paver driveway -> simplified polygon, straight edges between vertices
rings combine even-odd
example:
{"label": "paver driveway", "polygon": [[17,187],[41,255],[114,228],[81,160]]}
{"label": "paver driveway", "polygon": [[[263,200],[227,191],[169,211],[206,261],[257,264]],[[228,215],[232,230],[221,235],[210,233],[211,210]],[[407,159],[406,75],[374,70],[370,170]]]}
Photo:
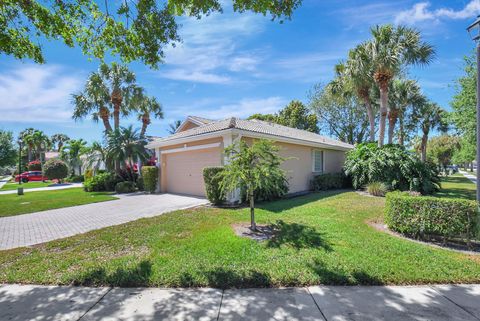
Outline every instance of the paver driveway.
{"label": "paver driveway", "polygon": [[208,203],[206,199],[169,194],[152,195],[138,194],[120,195],[118,200],[109,201],[78,206],[0,218],[0,250],[32,245],[83,233],[105,227],[124,223],[146,217],[151,217],[175,210],[188,208]]}

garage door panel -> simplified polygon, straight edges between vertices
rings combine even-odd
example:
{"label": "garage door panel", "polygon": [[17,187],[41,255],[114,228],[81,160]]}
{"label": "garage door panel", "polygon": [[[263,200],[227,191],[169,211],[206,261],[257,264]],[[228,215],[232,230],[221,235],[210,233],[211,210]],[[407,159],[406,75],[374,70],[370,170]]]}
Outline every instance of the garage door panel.
{"label": "garage door panel", "polygon": [[182,152],[167,154],[166,159],[166,191],[172,193],[192,195],[201,196],[205,196],[205,192],[203,176],[203,168],[211,166],[221,166],[221,152],[220,148],[212,148],[210,149],[186,152]]}

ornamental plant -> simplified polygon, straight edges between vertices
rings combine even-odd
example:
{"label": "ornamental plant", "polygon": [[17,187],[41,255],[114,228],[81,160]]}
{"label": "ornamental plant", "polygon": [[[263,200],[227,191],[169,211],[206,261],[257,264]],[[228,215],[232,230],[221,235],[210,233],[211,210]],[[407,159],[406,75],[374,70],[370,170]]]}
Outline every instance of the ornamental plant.
{"label": "ornamental plant", "polygon": [[207,167],[203,169],[203,176],[204,180],[207,199],[214,205],[218,205],[222,204],[225,200],[225,195],[221,188],[221,184],[222,178],[221,174],[224,169],[223,167]]}
{"label": "ornamental plant", "polygon": [[36,160],[29,162],[27,166],[29,171],[40,171],[42,170],[41,163],[39,160]]}
{"label": "ornamental plant", "polygon": [[43,167],[43,175],[47,177],[49,180],[57,179],[60,183],[62,179],[64,179],[68,174],[68,168],[66,164],[62,160],[58,159],[51,159],[47,161],[46,161]]}
{"label": "ornamental plant", "polygon": [[142,172],[143,182],[143,186],[145,191],[150,193],[154,193],[156,191],[158,178],[158,168],[154,166],[143,166],[141,170]]}

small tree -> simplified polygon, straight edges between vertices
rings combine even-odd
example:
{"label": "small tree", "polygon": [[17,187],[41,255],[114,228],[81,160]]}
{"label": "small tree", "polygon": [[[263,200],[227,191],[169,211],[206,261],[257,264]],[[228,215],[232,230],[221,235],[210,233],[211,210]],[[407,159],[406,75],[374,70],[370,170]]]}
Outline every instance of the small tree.
{"label": "small tree", "polygon": [[43,174],[49,179],[58,179],[60,183],[62,181],[61,180],[68,176],[68,168],[66,164],[62,160],[56,159],[50,159],[44,164],[43,169]]}
{"label": "small tree", "polygon": [[239,188],[245,187],[250,206],[251,224],[251,230],[255,231],[256,227],[254,209],[254,197],[255,191],[262,189],[266,190],[277,191],[280,196],[284,193],[283,187],[287,181],[285,173],[280,167],[284,159],[278,155],[279,148],[270,141],[262,139],[254,142],[251,146],[247,145],[244,141],[232,145],[225,149],[225,153],[229,159],[229,163],[224,166],[224,170],[221,174],[222,176],[221,187],[225,194]]}

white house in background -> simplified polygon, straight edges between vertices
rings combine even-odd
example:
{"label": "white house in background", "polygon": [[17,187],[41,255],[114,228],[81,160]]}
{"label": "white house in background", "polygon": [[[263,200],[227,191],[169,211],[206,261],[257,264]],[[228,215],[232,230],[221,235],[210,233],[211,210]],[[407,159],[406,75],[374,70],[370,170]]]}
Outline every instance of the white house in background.
{"label": "white house in background", "polygon": [[353,148],[352,145],[310,132],[259,120],[246,120],[235,118],[231,118],[215,121],[199,117],[189,116],[180,126],[175,134],[164,138],[156,139],[149,143],[147,147],[155,150],[157,162],[159,169],[159,186],[160,192],[174,193],[201,196],[205,196],[205,190],[203,178],[203,168],[211,166],[222,166],[227,160],[223,152],[224,148],[242,139],[248,143],[256,139],[267,139],[275,141],[280,147],[280,155],[288,159],[281,165],[287,172],[289,184],[289,193],[295,193],[309,190],[312,177],[317,174],[340,172],[344,164],[345,153]]}

